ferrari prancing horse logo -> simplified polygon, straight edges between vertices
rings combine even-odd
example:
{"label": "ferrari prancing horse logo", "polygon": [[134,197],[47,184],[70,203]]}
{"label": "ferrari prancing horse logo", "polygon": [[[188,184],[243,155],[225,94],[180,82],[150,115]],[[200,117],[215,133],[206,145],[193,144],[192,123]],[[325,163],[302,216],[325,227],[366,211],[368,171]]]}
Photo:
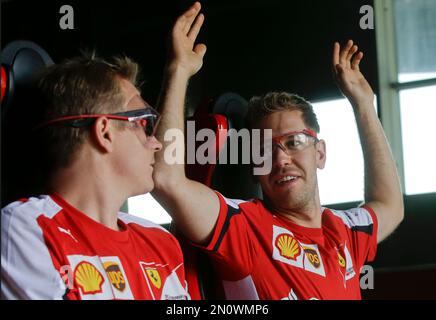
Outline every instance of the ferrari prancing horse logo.
{"label": "ferrari prancing horse logo", "polygon": [[159,272],[154,268],[148,268],[144,271],[146,271],[148,277],[154,286],[158,289],[160,289],[162,284],[161,278]]}

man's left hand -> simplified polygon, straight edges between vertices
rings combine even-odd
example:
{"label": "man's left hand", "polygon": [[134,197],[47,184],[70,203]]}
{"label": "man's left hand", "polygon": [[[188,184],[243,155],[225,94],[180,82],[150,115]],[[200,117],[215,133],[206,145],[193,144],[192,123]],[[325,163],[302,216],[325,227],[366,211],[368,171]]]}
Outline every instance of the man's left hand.
{"label": "man's left hand", "polygon": [[350,39],[342,49],[339,43],[335,42],[333,50],[333,56],[332,67],[335,80],[339,88],[342,92],[350,101],[353,106],[365,105],[369,104],[373,105],[374,94],[369,84],[361,72],[360,73],[359,64],[363,57],[363,52],[357,52],[358,48],[357,45],[353,45],[353,41]]}

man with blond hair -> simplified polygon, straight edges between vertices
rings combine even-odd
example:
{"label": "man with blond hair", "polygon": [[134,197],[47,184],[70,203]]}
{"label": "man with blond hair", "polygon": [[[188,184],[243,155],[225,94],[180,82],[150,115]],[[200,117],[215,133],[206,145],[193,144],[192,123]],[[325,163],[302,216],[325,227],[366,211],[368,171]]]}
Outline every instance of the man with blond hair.
{"label": "man with blond hair", "polygon": [[152,177],[155,153],[161,149],[161,143],[153,136],[160,116],[142,97],[135,84],[138,66],[128,58],[114,58],[111,62],[92,56],[83,56],[49,67],[39,79],[39,91],[43,100],[40,114],[43,120],[34,131],[43,143],[41,153],[36,156],[45,158],[46,194],[13,202],[2,209],[1,226],[1,296],[5,299],[189,299],[185,280],[183,257],[177,240],[162,227],[153,223],[119,211],[124,202],[130,197],[150,192],[154,186]]}
{"label": "man with blond hair", "polygon": [[[358,67],[363,55],[350,40],[344,47],[334,43],[332,66],[338,85],[353,107],[362,145],[365,163],[365,205],[343,211],[323,208],[320,203],[316,170],[324,168],[326,161],[326,142],[318,138],[319,126],[310,104],[299,96],[277,92],[251,99],[249,120],[252,128],[272,132],[270,153],[272,170],[257,177],[263,192],[263,200],[246,201],[230,199],[200,183],[186,178],[183,164],[170,165],[165,160],[163,151],[157,156],[154,174],[155,188],[154,194],[172,215],[179,230],[196,245],[203,249],[211,257],[221,279],[227,299],[360,299],[359,272],[366,261],[374,259],[377,245],[397,227],[403,218],[403,201],[394,161],[373,105],[374,93]],[[172,59],[166,71],[166,91],[161,107],[162,121],[156,135],[163,140],[166,129],[178,128],[183,132],[183,105],[188,79],[201,68],[206,50],[205,44],[194,44],[204,19],[198,2],[175,24],[172,34]],[[164,141],[164,151],[170,142]]]}

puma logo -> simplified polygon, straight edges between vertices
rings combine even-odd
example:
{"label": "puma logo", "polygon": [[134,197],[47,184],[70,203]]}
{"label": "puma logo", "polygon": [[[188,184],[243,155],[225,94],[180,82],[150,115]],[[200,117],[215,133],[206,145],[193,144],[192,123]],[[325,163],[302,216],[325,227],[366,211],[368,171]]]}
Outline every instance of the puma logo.
{"label": "puma logo", "polygon": [[77,239],[73,236],[70,230],[71,229],[65,229],[61,227],[58,227],[58,229],[59,231],[68,235],[77,243],[78,243]]}

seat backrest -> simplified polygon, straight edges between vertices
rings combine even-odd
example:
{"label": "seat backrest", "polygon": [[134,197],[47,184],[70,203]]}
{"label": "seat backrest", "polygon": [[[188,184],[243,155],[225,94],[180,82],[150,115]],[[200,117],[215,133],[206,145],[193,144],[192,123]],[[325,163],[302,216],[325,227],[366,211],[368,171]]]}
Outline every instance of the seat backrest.
{"label": "seat backrest", "polygon": [[[210,111],[212,114],[225,116],[228,122],[228,133],[226,143],[221,149],[223,153],[227,148],[227,163],[219,163],[214,169],[211,187],[220,192],[229,198],[241,199],[262,198],[262,194],[260,186],[254,179],[252,175],[252,166],[248,163],[243,163],[244,158],[242,153],[244,149],[242,145],[251,143],[251,136],[249,136],[250,141],[243,141],[240,137],[238,140],[237,150],[238,154],[238,160],[237,164],[232,164],[230,157],[231,141],[236,141],[237,135],[242,130],[247,130],[246,116],[248,111],[248,103],[244,98],[237,94],[233,93],[224,93],[217,98],[212,105]],[[247,150],[251,151],[251,146]]]}
{"label": "seat backrest", "polygon": [[[18,40],[8,44],[1,53],[1,69],[2,83],[1,98],[2,118],[14,106],[16,106],[16,101],[19,101],[27,91],[33,89],[38,76],[45,67],[53,64],[53,61],[46,51],[36,44],[30,41]],[[22,109],[28,107],[21,105]]]}
{"label": "seat backrest", "polygon": [[[186,132],[186,145],[194,143],[194,147],[191,151],[189,147],[187,152],[192,151],[197,152],[198,148],[204,143],[196,140],[197,133],[204,128],[212,131],[215,138],[211,141],[207,141],[209,150],[213,150],[213,155],[210,156],[216,159],[225,144],[229,127],[228,119],[224,116],[219,114],[214,114],[209,112],[210,106],[214,104],[214,99],[207,98],[197,109],[194,115],[188,119],[188,123],[194,123],[195,128],[194,132]],[[215,163],[210,163],[200,164],[194,154],[192,157],[195,162],[187,161],[186,170],[187,176],[191,179],[201,182],[207,186],[212,187],[212,181],[213,175],[216,165]],[[185,127],[189,128],[190,124]]]}
{"label": "seat backrest", "polygon": [[38,116],[36,90],[36,81],[41,71],[47,66],[53,64],[52,58],[40,47],[31,41],[13,41],[5,47],[1,54],[1,74],[2,78],[1,93],[1,120],[2,152],[1,203],[2,207],[10,202],[37,192],[34,183],[37,179],[38,171],[33,167],[37,154],[37,150],[32,150],[33,144],[29,141],[33,134],[32,129]]}
{"label": "seat backrest", "polygon": [[[195,157],[195,163],[186,164],[186,173],[189,178],[200,182],[230,197],[243,199],[261,196],[260,188],[251,177],[251,164],[241,164],[242,155],[238,153],[238,164],[230,164],[230,153],[227,149],[227,164],[219,163],[218,158],[229,146],[232,135],[236,135],[239,130],[246,128],[245,118],[247,111],[247,101],[239,95],[232,93],[226,93],[215,98],[207,98],[199,106],[193,116],[188,121],[195,121],[195,137],[191,133],[186,135],[187,139],[186,144],[195,143],[195,154],[201,145],[208,143],[209,150],[214,150],[213,158],[217,159],[217,163],[200,164]],[[179,235],[179,239],[185,256],[185,263],[186,277],[189,283],[191,298],[223,299],[225,298],[222,286],[214,271],[210,260],[201,252],[188,244],[186,239]],[[201,142],[196,141],[196,134],[203,129],[210,129],[214,134],[213,141]],[[241,150],[242,141],[238,141],[238,149]]]}

